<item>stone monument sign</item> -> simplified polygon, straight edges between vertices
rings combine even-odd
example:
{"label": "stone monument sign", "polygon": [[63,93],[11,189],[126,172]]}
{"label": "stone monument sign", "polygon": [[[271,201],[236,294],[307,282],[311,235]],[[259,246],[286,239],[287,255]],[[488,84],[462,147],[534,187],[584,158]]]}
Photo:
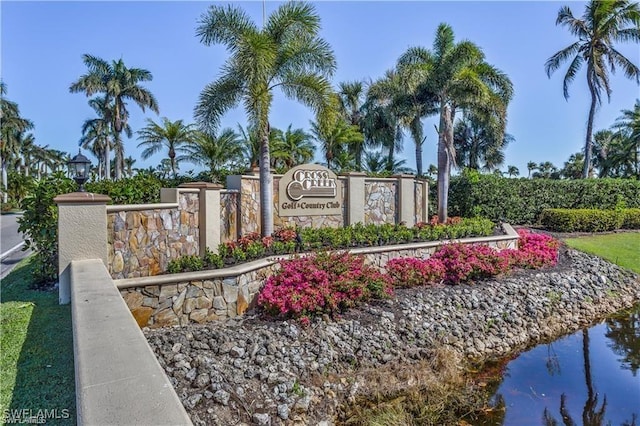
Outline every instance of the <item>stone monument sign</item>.
{"label": "stone monument sign", "polygon": [[338,194],[339,186],[338,179],[335,173],[323,166],[315,164],[304,164],[293,168],[283,175],[279,182],[279,195],[278,200],[280,217],[297,216],[320,216],[342,214],[342,207]]}

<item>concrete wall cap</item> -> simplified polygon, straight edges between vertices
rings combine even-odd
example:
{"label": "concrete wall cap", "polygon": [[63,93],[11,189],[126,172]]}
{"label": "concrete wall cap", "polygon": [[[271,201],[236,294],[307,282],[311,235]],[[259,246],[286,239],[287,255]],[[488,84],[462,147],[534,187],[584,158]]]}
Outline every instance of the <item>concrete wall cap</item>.
{"label": "concrete wall cap", "polygon": [[391,176],[394,178],[410,178],[415,179],[416,177],[416,176],[412,174],[408,174],[400,173],[402,174],[396,174]]}
{"label": "concrete wall cap", "polygon": [[54,202],[57,204],[106,204],[111,201],[110,197],[106,195],[86,192],[74,192],[60,195],[54,198]]}
{"label": "concrete wall cap", "polygon": [[340,176],[367,176],[366,172],[351,171],[349,172],[344,172],[337,174]]}
{"label": "concrete wall cap", "polygon": [[196,188],[203,189],[201,188],[208,189],[222,189],[223,185],[216,183],[200,181],[198,182],[193,182],[183,183],[178,186],[178,188]]}

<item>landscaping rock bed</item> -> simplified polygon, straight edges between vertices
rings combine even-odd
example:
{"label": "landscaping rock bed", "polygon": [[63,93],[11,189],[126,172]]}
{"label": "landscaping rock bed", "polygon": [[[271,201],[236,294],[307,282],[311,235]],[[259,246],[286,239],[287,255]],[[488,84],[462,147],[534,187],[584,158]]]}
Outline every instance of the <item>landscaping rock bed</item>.
{"label": "landscaping rock bed", "polygon": [[[561,249],[559,265],[546,270],[524,271],[473,285],[421,288],[397,290],[395,298],[347,311],[338,319],[318,318],[305,328],[295,321],[271,321],[254,312],[241,317],[203,325],[157,329],[144,329],[144,333],[196,425],[268,424],[332,424],[340,404],[375,391],[374,384],[365,380],[365,371],[390,369],[406,366],[405,371],[431,357],[436,349],[445,347],[470,360],[481,361],[503,357],[530,346],[576,330],[608,315],[640,303],[640,280],[638,276],[596,257],[572,250]],[[399,389],[416,385],[410,379],[405,383],[397,382]]]}

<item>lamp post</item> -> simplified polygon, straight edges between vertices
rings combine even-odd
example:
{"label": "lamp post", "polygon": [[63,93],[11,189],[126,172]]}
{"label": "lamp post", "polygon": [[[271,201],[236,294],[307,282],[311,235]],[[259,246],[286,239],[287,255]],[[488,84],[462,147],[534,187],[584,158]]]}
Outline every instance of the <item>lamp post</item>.
{"label": "lamp post", "polygon": [[67,163],[69,167],[71,173],[74,180],[79,186],[79,192],[85,192],[84,184],[88,180],[90,167],[91,163],[89,159],[82,155],[79,148],[79,153],[75,156]]}

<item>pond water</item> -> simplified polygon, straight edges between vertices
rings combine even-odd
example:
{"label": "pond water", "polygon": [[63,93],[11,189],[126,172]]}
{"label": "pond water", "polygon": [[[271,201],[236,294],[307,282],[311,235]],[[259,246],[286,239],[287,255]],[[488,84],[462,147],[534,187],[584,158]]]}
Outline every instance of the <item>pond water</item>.
{"label": "pond water", "polygon": [[506,365],[501,382],[492,398],[493,409],[486,418],[475,424],[490,425],[611,425],[640,426],[640,306],[636,306],[634,310],[607,320],[592,327],[561,338],[552,343],[540,345],[521,354]]}

